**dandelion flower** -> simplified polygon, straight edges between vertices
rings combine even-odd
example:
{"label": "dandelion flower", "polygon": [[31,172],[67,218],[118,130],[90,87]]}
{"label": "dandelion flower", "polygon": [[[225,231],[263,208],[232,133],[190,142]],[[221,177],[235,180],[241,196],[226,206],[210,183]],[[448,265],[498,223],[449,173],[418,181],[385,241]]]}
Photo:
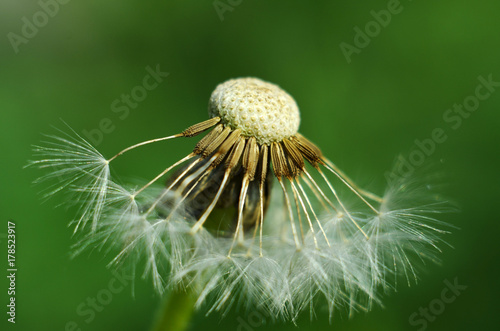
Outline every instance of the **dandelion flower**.
{"label": "dandelion flower", "polygon": [[[318,303],[323,301],[331,313],[342,307],[352,311],[369,309],[374,302],[379,302],[378,288],[392,288],[399,274],[405,275],[409,281],[417,277],[416,265],[421,261],[435,258],[443,225],[434,218],[440,210],[440,203],[405,204],[417,190],[405,182],[392,183],[384,196],[380,197],[361,188],[324,155],[318,147],[298,132],[300,121],[299,109],[294,99],[279,86],[254,78],[240,78],[227,81],[217,86],[209,101],[209,119],[188,128],[181,133],[136,144],[106,159],[79,135],[54,136],[43,146],[34,148],[41,158],[32,162],[36,166],[54,168],[52,172],[41,180],[59,178],[62,183],[48,194],[68,189],[78,194],[84,204],[75,230],[84,230],[89,219],[93,225],[78,245],[78,251],[95,245],[119,250],[111,264],[120,264],[126,259],[145,262],[144,275],[150,274],[159,293],[171,288],[185,288],[197,294],[197,307],[209,303],[209,311],[225,311],[234,305],[242,304],[267,310],[273,317],[293,320],[305,309],[313,314]],[[197,143],[192,151],[138,188],[120,186],[110,174],[109,166],[120,156],[143,145],[176,138],[196,136],[208,131]]]}

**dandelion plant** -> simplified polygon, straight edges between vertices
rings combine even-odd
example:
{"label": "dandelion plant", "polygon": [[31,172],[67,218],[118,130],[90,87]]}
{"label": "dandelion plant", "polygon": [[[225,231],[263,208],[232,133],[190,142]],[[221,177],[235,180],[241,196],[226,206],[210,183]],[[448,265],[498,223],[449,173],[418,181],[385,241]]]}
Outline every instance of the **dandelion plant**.
{"label": "dandelion plant", "polygon": [[[105,246],[116,253],[110,264],[118,265],[128,260],[138,264],[151,279],[160,294],[189,292],[195,299],[188,305],[223,314],[235,304],[266,310],[274,319],[295,320],[300,313],[307,310],[313,314],[318,304],[327,307],[331,317],[337,309],[367,310],[380,300],[380,293],[393,288],[400,274],[410,282],[417,279],[417,266],[424,261],[436,259],[445,225],[435,218],[443,210],[443,204],[424,192],[419,184],[408,178],[392,181],[381,196],[362,189],[321,152],[320,148],[298,132],[300,121],[299,109],[294,99],[279,86],[254,78],[240,78],[227,81],[217,86],[209,101],[209,119],[191,126],[180,133],[139,143],[124,149],[110,158],[106,158],[74,131],[52,136],[34,149],[36,157],[32,164],[51,171],[39,181],[57,180],[48,190],[48,197],[60,191],[68,193],[80,207],[74,231],[84,234],[75,252]],[[189,138],[203,134],[192,150],[139,187],[120,183],[111,173],[110,166],[121,159],[122,155],[147,144],[178,138]],[[164,329],[168,329],[168,319],[163,319]]]}

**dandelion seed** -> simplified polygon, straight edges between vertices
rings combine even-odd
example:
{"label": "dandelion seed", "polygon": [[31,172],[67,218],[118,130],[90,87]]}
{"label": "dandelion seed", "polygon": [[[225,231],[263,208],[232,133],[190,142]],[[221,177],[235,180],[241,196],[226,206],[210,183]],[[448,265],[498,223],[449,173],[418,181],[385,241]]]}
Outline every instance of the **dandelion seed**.
{"label": "dandelion seed", "polygon": [[80,204],[80,215],[76,222],[75,231],[85,226],[90,219],[92,223],[92,230],[96,229],[99,220],[105,203],[109,174],[108,162],[95,148],[72,130],[72,135],[59,130],[61,136],[47,135],[43,146],[34,146],[34,155],[37,160],[31,161],[27,166],[37,166],[41,168],[51,168],[55,169],[35,182],[43,182],[56,180],[56,184],[52,184],[44,194],[45,199],[57,193],[68,189],[75,193],[74,200]]}
{"label": "dandelion seed", "polygon": [[[299,110],[293,98],[278,86],[255,78],[239,78],[220,84],[212,94],[209,104],[209,119],[192,126],[180,133],[135,144],[107,159],[75,133],[64,138],[52,136],[52,141],[35,149],[41,159],[31,162],[38,167],[52,167],[54,171],[42,179],[61,178],[61,183],[47,195],[70,188],[85,198],[80,217],[74,229],[83,229],[88,220],[93,223],[90,232],[79,244],[76,252],[108,243],[119,250],[111,264],[119,264],[131,257],[145,262],[145,274],[150,274],[159,293],[170,287],[189,288],[198,294],[197,306],[212,302],[209,311],[225,311],[236,304],[242,303],[268,310],[272,316],[294,320],[303,310],[309,310],[312,315],[320,297],[324,298],[331,315],[342,306],[351,311],[366,310],[379,300],[377,288],[391,288],[399,274],[404,274],[409,281],[417,278],[416,262],[433,259],[440,243],[444,225],[435,219],[439,204],[403,204],[404,198],[412,194],[412,186],[407,183],[393,183],[384,196],[380,197],[361,188],[324,155],[318,147],[298,132],[300,120]],[[126,189],[111,178],[109,168],[123,154],[145,145],[176,138],[196,136],[208,130],[190,152],[135,189]],[[349,208],[354,198],[362,206],[355,209]]]}

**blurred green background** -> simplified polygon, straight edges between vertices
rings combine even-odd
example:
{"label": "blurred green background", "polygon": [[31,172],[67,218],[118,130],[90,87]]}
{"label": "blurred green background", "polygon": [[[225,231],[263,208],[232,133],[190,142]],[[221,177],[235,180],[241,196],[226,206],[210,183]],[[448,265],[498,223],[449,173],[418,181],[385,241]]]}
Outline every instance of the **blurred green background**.
{"label": "blurred green background", "polygon": [[[0,175],[1,234],[6,234],[8,219],[17,222],[17,324],[6,323],[7,284],[5,275],[0,280],[1,330],[63,330],[72,320],[83,330],[148,330],[160,301],[148,280],[136,279],[133,296],[131,280],[87,323],[87,317],[76,310],[89,297],[95,297],[116,276],[105,266],[111,257],[96,252],[69,259],[70,246],[75,242],[68,224],[76,210],[54,207],[63,201],[60,197],[41,203],[39,188],[30,183],[43,172],[33,169],[21,169],[31,157],[31,146],[42,139],[41,133],[54,133],[52,126],[63,128],[62,119],[80,133],[98,128],[104,118],[109,130],[96,145],[107,156],[138,141],[175,133],[194,123],[207,118],[207,98],[218,83],[233,77],[255,76],[280,85],[297,99],[302,115],[301,132],[322,147],[323,152],[355,179],[381,193],[385,184],[384,175],[399,153],[408,156],[419,147],[414,142],[431,138],[433,129],[442,128],[448,138],[424,159],[446,174],[446,194],[458,202],[462,212],[443,216],[443,220],[461,228],[445,238],[454,248],[444,247],[442,266],[428,265],[417,287],[399,284],[397,292],[383,298],[384,306],[351,317],[338,313],[331,326],[321,308],[312,320],[305,314],[296,327],[290,323],[270,323],[244,311],[233,311],[223,319],[217,314],[205,317],[202,311],[194,317],[190,330],[424,330],[423,324],[410,323],[410,317],[421,308],[438,305],[447,279],[468,287],[427,324],[427,330],[486,330],[498,327],[499,299],[498,200],[499,196],[500,86],[463,115],[446,121],[443,117],[453,105],[472,101],[481,76],[500,83],[500,1],[401,1],[398,7],[395,1],[165,1],[160,2],[118,1],[67,1],[55,8],[52,1],[1,0],[0,5],[0,77],[2,168]],[[196,140],[179,140],[146,147],[114,167],[125,178],[148,178],[189,151]],[[127,113],[111,111],[113,102],[142,84],[148,66],[170,74]],[[394,11],[386,27],[372,23],[376,14],[389,8]],[[357,50],[347,59],[340,45],[357,45]],[[364,31],[368,23],[370,37],[355,40],[357,27]],[[6,274],[6,253],[1,253],[2,276]],[[5,235],[0,242],[1,252],[6,252]]]}

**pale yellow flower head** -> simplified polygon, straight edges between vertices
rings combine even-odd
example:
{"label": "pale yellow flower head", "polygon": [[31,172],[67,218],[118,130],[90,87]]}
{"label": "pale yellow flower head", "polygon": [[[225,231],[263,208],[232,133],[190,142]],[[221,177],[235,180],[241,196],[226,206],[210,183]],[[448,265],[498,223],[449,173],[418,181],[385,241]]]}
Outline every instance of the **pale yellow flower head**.
{"label": "pale yellow flower head", "polygon": [[240,78],[229,80],[218,85],[212,94],[209,103],[209,117],[220,117],[223,124],[227,125],[233,129],[240,129],[243,136],[255,137],[258,143],[268,145],[273,142],[280,142],[285,138],[292,136],[298,132],[300,121],[300,115],[298,107],[294,99],[286,92],[277,85],[269,83],[257,78]]}

